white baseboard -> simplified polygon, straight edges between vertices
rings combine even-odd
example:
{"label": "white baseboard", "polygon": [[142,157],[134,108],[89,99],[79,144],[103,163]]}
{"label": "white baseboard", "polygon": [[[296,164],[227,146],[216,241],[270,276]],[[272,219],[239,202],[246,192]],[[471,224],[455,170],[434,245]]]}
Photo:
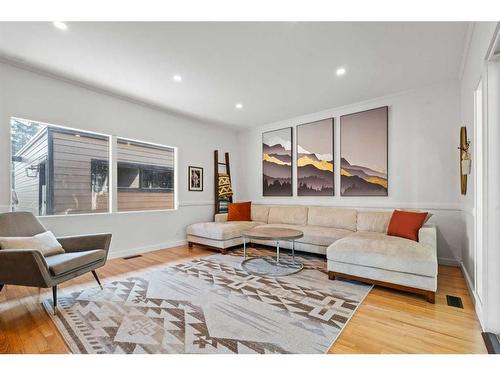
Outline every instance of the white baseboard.
{"label": "white baseboard", "polygon": [[460,267],[464,276],[468,290],[475,308],[476,314],[478,318],[480,324],[483,331],[485,331],[485,326],[483,320],[483,316],[482,305],[473,287],[473,284],[471,279],[467,271],[463,262],[460,262]]}
{"label": "white baseboard", "polygon": [[164,249],[185,245],[188,243],[185,239],[184,240],[180,240],[168,242],[142,247],[117,251],[110,250],[109,259],[121,258],[130,256],[137,255],[153,251]]}
{"label": "white baseboard", "polygon": [[450,266],[459,267],[461,266],[461,262],[453,258],[448,258],[438,257],[438,264],[441,265]]}

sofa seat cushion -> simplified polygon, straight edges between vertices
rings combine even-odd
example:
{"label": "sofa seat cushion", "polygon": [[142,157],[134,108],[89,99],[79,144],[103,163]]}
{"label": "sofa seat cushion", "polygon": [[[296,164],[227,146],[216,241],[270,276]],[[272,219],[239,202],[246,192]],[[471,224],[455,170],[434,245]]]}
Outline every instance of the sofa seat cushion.
{"label": "sofa seat cushion", "polygon": [[188,235],[190,235],[217,240],[227,240],[239,237],[241,236],[242,231],[248,230],[258,225],[264,223],[249,221],[229,221],[227,222],[208,222],[189,225],[186,230]]}
{"label": "sofa seat cushion", "polygon": [[321,246],[325,246],[326,247],[330,245],[334,242],[344,237],[353,233],[353,232],[348,230],[342,229],[318,226],[312,226],[308,225],[304,226],[300,225],[282,224],[267,224],[263,225],[260,225],[256,228],[283,228],[299,230],[303,232],[304,236],[301,238],[296,240],[296,242]]}
{"label": "sofa seat cushion", "polygon": [[65,253],[51,256],[45,258],[47,264],[49,268],[50,273],[54,276],[56,276],[64,274],[104,259],[106,256],[106,252],[103,250],[90,250],[88,251],[75,252]]}
{"label": "sofa seat cushion", "polygon": [[327,258],[332,261],[371,267],[431,277],[437,276],[437,258],[435,250],[429,246],[426,246],[414,241],[398,237],[389,236],[383,233],[371,232],[355,232],[335,242],[327,248]]}

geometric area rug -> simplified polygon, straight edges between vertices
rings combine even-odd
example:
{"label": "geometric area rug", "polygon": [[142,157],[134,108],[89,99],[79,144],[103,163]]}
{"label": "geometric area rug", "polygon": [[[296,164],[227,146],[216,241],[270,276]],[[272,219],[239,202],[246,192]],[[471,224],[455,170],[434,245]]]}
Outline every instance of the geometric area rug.
{"label": "geometric area rug", "polygon": [[298,257],[304,264],[304,269],[298,273],[282,277],[255,276],[244,271],[241,266],[242,256],[217,254],[183,263],[137,274],[123,279],[103,284],[104,290],[94,287],[58,296],[58,314],[53,316],[51,299],[42,302],[73,353],[109,354],[138,353],[262,353],[326,353],[371,289],[372,285],[327,279],[325,259],[307,256]]}

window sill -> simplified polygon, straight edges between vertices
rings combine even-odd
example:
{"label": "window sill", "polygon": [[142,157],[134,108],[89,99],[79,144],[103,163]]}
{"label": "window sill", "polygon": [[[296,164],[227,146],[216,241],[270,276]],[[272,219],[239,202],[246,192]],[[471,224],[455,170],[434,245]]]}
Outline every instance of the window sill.
{"label": "window sill", "polygon": [[92,213],[70,214],[48,215],[41,215],[43,216],[36,215],[37,218],[45,219],[48,218],[75,217],[96,216],[102,216],[120,214],[127,214],[148,213],[171,212],[178,211],[178,208],[173,208],[171,209],[166,209],[144,210],[126,211],[106,212]]}

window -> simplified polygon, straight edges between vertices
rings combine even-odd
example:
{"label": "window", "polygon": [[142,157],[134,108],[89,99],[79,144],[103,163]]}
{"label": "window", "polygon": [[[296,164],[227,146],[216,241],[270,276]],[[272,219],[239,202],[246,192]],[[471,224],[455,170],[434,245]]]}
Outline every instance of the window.
{"label": "window", "polygon": [[173,188],[173,170],[169,170],[168,168],[154,168],[151,167],[142,169],[141,187],[144,189],[160,189],[167,190]]}
{"label": "window", "polygon": [[118,191],[144,191],[148,192],[165,190],[163,191],[173,191],[173,181],[174,179],[172,167],[160,167],[147,164],[146,165],[118,162]]}
{"label": "window", "polygon": [[109,137],[87,132],[69,129],[30,121],[13,118],[11,122],[12,172],[12,209],[16,211],[26,210],[38,215],[58,215],[103,212],[109,212]]}
{"label": "window", "polygon": [[92,160],[91,165],[91,177],[92,191],[95,193],[108,192],[108,162],[101,160]]}
{"label": "window", "polygon": [[[108,136],[20,119],[11,118],[11,136],[12,158],[11,166],[12,180],[12,195],[11,203],[13,211],[30,211],[37,215],[57,215],[110,212],[110,195],[112,190],[118,211],[136,211],[170,209],[175,209],[175,177],[174,168],[175,148],[118,138],[114,144]],[[110,164],[116,166],[116,182],[111,185],[110,174]],[[109,160],[110,148],[116,156],[116,160]]]}
{"label": "window", "polygon": [[118,211],[154,210],[163,209],[172,209],[175,207],[174,202],[174,149],[169,147],[155,145],[118,138],[117,143],[117,185]]}
{"label": "window", "polygon": [[139,181],[140,181],[139,174],[140,176],[140,169],[137,167],[127,165],[123,163],[118,163],[118,180],[117,185],[119,189],[139,189],[140,187]]}

